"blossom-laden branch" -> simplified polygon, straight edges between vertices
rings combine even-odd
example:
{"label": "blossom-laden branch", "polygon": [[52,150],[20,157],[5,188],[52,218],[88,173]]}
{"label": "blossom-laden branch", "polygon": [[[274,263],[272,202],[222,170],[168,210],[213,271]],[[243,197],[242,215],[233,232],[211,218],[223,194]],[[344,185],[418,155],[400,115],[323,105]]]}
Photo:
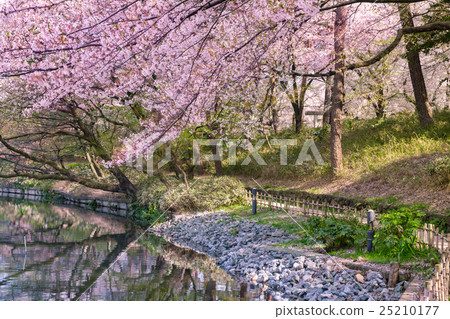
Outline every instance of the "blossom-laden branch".
{"label": "blossom-laden branch", "polygon": [[335,9],[340,7],[353,5],[354,4],[364,3],[379,4],[395,4],[404,3],[408,4],[421,2],[425,2],[425,0],[351,0],[347,1],[344,1],[334,5],[326,6],[322,6],[320,10],[321,11],[326,11]]}
{"label": "blossom-laden branch", "polygon": [[[367,67],[374,64],[378,62],[393,51],[397,47],[404,35],[409,34],[414,34],[426,32],[439,31],[445,31],[450,30],[450,21],[441,21],[420,26],[404,28],[397,31],[397,34],[393,41],[388,46],[373,57],[367,60],[349,64],[345,66],[342,70],[352,70]],[[325,77],[334,75],[337,71],[333,70],[328,72],[322,73],[305,73],[293,72],[292,74],[297,76],[318,77]]]}
{"label": "blossom-laden branch", "polygon": [[[7,13],[0,17],[0,77],[19,77],[41,92],[31,111],[54,109],[63,101],[70,101],[74,98],[102,105],[108,99],[124,100],[131,105],[138,105],[150,116],[141,118],[138,133],[126,139],[124,149],[131,150],[117,155],[119,165],[137,153],[143,153],[158,141],[175,139],[186,127],[192,127],[205,121],[208,113],[219,101],[230,110],[236,111],[238,104],[259,104],[261,82],[273,77],[275,68],[282,74],[291,76],[293,61],[297,67],[295,74],[305,74],[312,77],[329,74],[333,59],[332,12],[326,9],[328,3],[321,0],[155,0],[151,1],[117,0],[107,1],[67,0],[56,3],[49,0],[35,0],[27,1],[11,0],[0,10]],[[392,6],[376,7],[370,4],[349,7],[348,47],[352,50],[347,59],[355,67],[362,62],[355,62],[356,57],[365,55],[368,51],[377,52],[382,44],[395,35],[398,17],[392,14]],[[251,123],[257,112],[240,112],[248,118],[242,123]],[[401,35],[397,34],[394,42],[387,48],[392,51]],[[378,54],[373,60],[380,59],[391,51]]]}

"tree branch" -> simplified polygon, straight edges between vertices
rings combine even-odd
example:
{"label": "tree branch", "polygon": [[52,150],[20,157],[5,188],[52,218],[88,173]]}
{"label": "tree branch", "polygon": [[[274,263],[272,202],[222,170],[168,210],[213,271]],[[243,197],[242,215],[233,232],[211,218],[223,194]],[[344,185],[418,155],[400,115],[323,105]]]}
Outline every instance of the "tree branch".
{"label": "tree branch", "polygon": [[[438,22],[427,24],[421,26],[404,28],[397,31],[397,34],[393,41],[390,45],[381,51],[373,57],[367,60],[353,63],[349,64],[343,68],[344,71],[348,70],[352,70],[360,68],[369,66],[378,62],[394,50],[398,45],[405,34],[411,34],[427,32],[436,31],[441,31],[450,30],[450,21],[438,21]],[[294,72],[293,75],[299,76],[316,77],[323,77],[335,75],[337,71],[330,71],[325,73],[298,73]]]}
{"label": "tree branch", "polygon": [[393,3],[410,3],[425,2],[425,0],[348,0],[350,1],[345,1],[337,4],[335,5],[323,7],[319,10],[321,11],[325,11],[335,9],[339,7],[341,7],[359,3],[371,3],[375,4],[380,3],[378,4]]}

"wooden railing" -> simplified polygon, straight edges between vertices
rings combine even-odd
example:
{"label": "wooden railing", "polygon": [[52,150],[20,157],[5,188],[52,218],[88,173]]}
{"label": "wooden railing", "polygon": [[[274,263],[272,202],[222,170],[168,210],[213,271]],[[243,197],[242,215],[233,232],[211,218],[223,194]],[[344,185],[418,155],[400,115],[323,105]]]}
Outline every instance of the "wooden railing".
{"label": "wooden railing", "polygon": [[422,244],[427,246],[429,248],[435,248],[441,253],[446,252],[449,247],[450,239],[450,234],[446,234],[442,232],[439,232],[433,224],[425,224],[416,234],[418,244]]}
{"label": "wooden railing", "polygon": [[[277,210],[284,210],[295,214],[299,214],[307,217],[318,216],[349,217],[354,217],[360,219],[362,222],[366,220],[367,216],[365,211],[349,206],[342,205],[338,203],[331,203],[326,201],[322,201],[310,199],[306,199],[293,196],[291,197],[285,196],[281,194],[269,194],[263,190],[257,189],[256,196],[257,207],[264,207]],[[245,189],[246,200],[251,203],[253,198],[251,189]]]}
{"label": "wooden railing", "polygon": [[429,248],[436,248],[441,254],[441,262],[435,265],[434,275],[426,284],[424,291],[424,300],[431,301],[449,301],[450,277],[450,263],[449,259],[450,245],[450,234],[446,234],[438,231],[434,225],[430,224],[425,224],[416,234],[419,244],[425,245]]}
{"label": "wooden railing", "polygon": [[449,301],[450,277],[450,269],[449,252],[448,250],[442,254],[441,258],[441,262],[435,266],[435,271],[434,275],[432,279],[426,282],[426,286],[424,290],[424,300],[429,301]]}
{"label": "wooden railing", "polygon": [[[257,207],[264,207],[276,210],[282,210],[307,217],[318,216],[345,218],[352,217],[358,218],[362,222],[366,222],[366,212],[361,209],[349,206],[345,206],[338,203],[300,198],[293,196],[288,197],[281,194],[270,194],[263,190],[257,189],[255,199],[257,203]],[[436,248],[441,254],[441,262],[435,266],[433,278],[427,282],[422,299],[430,301],[446,301],[449,299],[450,279],[449,263],[450,240],[450,234],[441,233],[431,224],[425,224],[416,234],[418,245],[424,245],[429,248]],[[247,201],[251,203],[253,199],[252,190],[246,188],[245,195]]]}

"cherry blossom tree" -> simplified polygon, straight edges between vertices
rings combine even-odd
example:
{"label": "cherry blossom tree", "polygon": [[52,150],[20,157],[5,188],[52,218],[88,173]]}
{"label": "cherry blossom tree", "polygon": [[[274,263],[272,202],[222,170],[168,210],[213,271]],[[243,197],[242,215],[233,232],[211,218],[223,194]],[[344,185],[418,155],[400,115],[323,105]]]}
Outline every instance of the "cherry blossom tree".
{"label": "cherry blossom tree", "polygon": [[[366,17],[380,18],[377,7],[388,8],[387,3],[414,3],[420,0],[358,0],[344,1],[296,0],[183,0],[158,0],[154,1],[130,0],[96,1],[84,0],[9,0],[1,6],[2,19],[0,41],[0,77],[19,76],[39,90],[39,97],[32,110],[62,108],[72,100],[95,100],[100,105],[104,99],[116,98],[146,110],[147,115],[141,117],[141,132],[123,141],[131,152],[116,153],[115,164],[123,164],[132,153],[143,153],[156,142],[174,139],[185,127],[205,121],[209,110],[219,101],[229,101],[237,91],[244,96],[252,90],[255,79],[263,80],[276,74],[317,78],[334,75],[333,106],[336,127],[332,129],[332,148],[337,157],[331,162],[336,173],[342,168],[342,153],[339,147],[340,121],[339,111],[342,101],[343,75],[345,71],[368,66],[381,60],[397,46],[405,34],[449,29],[449,22],[438,21],[418,26],[404,26],[396,30],[387,22],[384,34],[379,27],[373,27],[374,33],[360,31],[362,25],[370,26]],[[341,26],[347,22],[347,39],[358,40],[358,44],[344,45],[339,33],[334,39],[330,34],[334,9]],[[360,3],[368,3],[371,14],[360,14],[358,19],[351,21],[356,16]],[[394,39],[387,46],[384,42],[394,34]]]}

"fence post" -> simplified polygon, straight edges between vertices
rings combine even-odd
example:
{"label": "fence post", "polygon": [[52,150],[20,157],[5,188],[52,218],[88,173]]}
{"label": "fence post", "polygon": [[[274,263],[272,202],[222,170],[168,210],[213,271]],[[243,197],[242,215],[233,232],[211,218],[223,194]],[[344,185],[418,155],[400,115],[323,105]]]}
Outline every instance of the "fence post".
{"label": "fence post", "polygon": [[449,297],[450,283],[450,270],[449,249],[446,250],[444,256],[445,257],[445,261],[444,266],[445,271],[446,295],[445,293],[446,299],[447,301]]}
{"label": "fence post", "polygon": [[391,262],[389,266],[390,266],[389,276],[388,283],[388,287],[392,288],[397,284],[399,275],[399,266],[400,266],[399,262]]}
{"label": "fence post", "polygon": [[256,188],[252,188],[252,214],[254,215],[256,214],[257,206],[257,202],[256,198],[257,194],[257,190]]}
{"label": "fence post", "polygon": [[433,299],[433,282],[431,280],[426,282],[426,288],[428,300],[425,301],[433,301],[434,297]]}
{"label": "fence post", "polygon": [[369,210],[367,213],[367,222],[368,226],[367,235],[367,252],[369,253],[373,251],[373,250],[374,229],[375,213],[373,210]]}

